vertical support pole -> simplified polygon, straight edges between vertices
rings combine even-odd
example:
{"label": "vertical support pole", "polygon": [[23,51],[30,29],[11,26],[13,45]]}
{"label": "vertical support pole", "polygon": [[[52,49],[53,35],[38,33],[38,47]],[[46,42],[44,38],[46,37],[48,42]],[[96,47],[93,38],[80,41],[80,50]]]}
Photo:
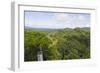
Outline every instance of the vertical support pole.
{"label": "vertical support pole", "polygon": [[41,46],[39,50],[37,53],[37,57],[38,61],[43,61],[43,54]]}

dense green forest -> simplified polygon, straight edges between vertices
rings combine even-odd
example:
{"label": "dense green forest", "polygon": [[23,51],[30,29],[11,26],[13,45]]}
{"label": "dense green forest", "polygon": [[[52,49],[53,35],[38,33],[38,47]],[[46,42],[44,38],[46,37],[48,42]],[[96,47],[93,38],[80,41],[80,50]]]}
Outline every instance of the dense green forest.
{"label": "dense green forest", "polygon": [[76,59],[85,59],[90,58],[90,28],[86,27],[83,28],[77,28],[71,29],[73,28],[56,29],[37,29],[29,28],[25,28],[24,33],[24,50],[25,48],[24,55],[24,61],[37,61],[37,53],[41,46],[43,53],[43,59],[44,61],[49,60],[61,60]]}

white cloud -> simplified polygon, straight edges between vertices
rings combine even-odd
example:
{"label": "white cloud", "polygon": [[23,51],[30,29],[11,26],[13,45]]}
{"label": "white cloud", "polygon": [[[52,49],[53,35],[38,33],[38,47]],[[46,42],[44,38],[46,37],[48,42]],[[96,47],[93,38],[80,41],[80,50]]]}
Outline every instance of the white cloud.
{"label": "white cloud", "polygon": [[57,22],[68,23],[69,23],[70,19],[70,16],[68,14],[62,13],[54,13],[53,19],[54,18]]}
{"label": "white cloud", "polygon": [[89,27],[90,26],[89,21],[90,23],[89,18],[86,18],[86,16],[81,14],[74,14],[60,13],[53,13],[52,17],[49,18],[48,16],[49,20],[46,20],[46,17],[45,20],[39,20],[35,21],[31,18],[26,18],[25,22],[25,26],[28,26],[38,28],[69,28],[82,27]]}
{"label": "white cloud", "polygon": [[85,19],[85,17],[81,15],[79,15],[78,18],[80,21],[84,21]]}

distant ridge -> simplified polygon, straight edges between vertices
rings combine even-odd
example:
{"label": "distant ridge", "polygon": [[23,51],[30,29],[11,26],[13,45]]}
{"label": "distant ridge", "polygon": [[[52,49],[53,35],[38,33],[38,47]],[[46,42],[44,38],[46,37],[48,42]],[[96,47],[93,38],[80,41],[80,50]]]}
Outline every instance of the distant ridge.
{"label": "distant ridge", "polygon": [[[68,30],[77,29],[75,28],[54,28],[56,29],[52,28],[36,28],[25,26],[24,28],[25,30],[29,30],[42,31],[53,31],[64,30]],[[76,27],[81,29],[84,30],[90,30],[90,27]]]}

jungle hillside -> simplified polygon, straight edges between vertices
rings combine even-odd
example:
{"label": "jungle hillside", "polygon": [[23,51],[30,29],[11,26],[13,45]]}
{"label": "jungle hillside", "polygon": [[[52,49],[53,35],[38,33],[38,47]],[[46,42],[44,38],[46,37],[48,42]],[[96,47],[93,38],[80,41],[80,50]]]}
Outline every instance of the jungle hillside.
{"label": "jungle hillside", "polygon": [[43,61],[54,60],[63,60],[80,59],[86,59],[90,58],[90,29],[89,27],[85,27],[79,28],[80,27],[74,28],[67,28],[57,29],[41,28],[33,28],[25,27],[24,32],[24,60],[25,62],[30,61],[38,61],[37,55],[39,50],[41,49],[42,51],[43,57]]}

